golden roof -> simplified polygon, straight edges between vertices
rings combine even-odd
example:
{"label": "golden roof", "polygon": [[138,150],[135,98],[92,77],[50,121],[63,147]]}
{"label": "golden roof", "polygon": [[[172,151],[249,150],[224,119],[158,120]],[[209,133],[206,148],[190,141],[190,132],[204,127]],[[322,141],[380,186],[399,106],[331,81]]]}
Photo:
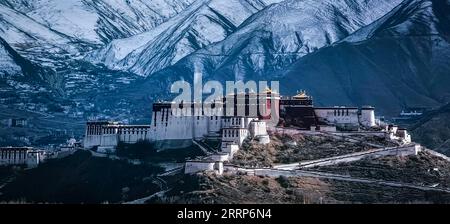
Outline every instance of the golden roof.
{"label": "golden roof", "polygon": [[266,87],[263,92],[264,93],[272,93],[272,90],[268,87]]}
{"label": "golden roof", "polygon": [[298,91],[297,95],[293,96],[294,99],[306,99],[310,97],[305,93],[307,92],[303,90],[299,92]]}
{"label": "golden roof", "polygon": [[274,91],[268,87],[266,87],[262,92],[262,93],[267,94],[278,94],[276,93],[278,92]]}

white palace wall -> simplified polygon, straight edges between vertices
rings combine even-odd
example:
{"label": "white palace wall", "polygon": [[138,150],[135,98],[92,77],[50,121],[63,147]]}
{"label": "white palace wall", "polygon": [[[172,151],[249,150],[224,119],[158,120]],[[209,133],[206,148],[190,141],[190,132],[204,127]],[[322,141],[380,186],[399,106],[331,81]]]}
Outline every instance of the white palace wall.
{"label": "white palace wall", "polygon": [[353,107],[337,107],[323,108],[317,107],[319,108],[314,108],[315,114],[319,120],[329,123],[333,124],[342,125],[346,124],[357,125],[362,125],[367,127],[371,127],[376,126],[376,124],[374,108],[369,106],[365,106],[360,109]]}
{"label": "white palace wall", "polygon": [[334,107],[336,108],[315,108],[315,113],[318,118],[328,122],[330,123],[341,124],[359,124],[358,113],[359,112],[358,108]]}
{"label": "white palace wall", "polygon": [[39,164],[44,158],[44,156],[43,151],[36,150],[32,148],[28,147],[0,147],[0,166],[7,165],[25,165],[29,168],[33,168],[39,165]]}
{"label": "white palace wall", "polygon": [[206,171],[212,171],[217,173],[218,174],[222,174],[223,172],[223,162],[219,161],[215,161],[211,160],[212,161],[202,160],[197,160],[199,161],[191,160],[187,160],[185,164],[185,169],[184,173],[187,174],[191,174]]}
{"label": "white palace wall", "polygon": [[[113,148],[117,146],[119,142],[130,143],[130,144],[138,142],[140,140],[145,140],[159,142],[165,142],[181,140],[190,140],[203,138],[214,133],[220,133],[222,129],[225,118],[220,116],[193,116],[184,114],[183,110],[176,110],[173,114],[171,108],[163,108],[152,113],[152,125],[123,125],[116,122],[88,122],[84,140],[84,148],[100,147],[105,148]],[[243,123],[248,121],[244,119],[242,121],[238,120]],[[238,121],[232,121],[237,123]]]}
{"label": "white palace wall", "polygon": [[[203,115],[200,108],[194,108],[195,105],[191,104],[185,109],[175,109],[173,112],[170,103],[158,103],[154,105],[151,125],[123,125],[116,122],[88,122],[84,142],[84,147],[87,148],[99,147],[107,149],[113,149],[121,142],[133,144],[141,140],[145,140],[157,142],[169,142],[181,140],[187,142],[194,139],[200,139],[210,136],[216,136],[221,135],[222,139],[222,148],[226,148],[228,144],[236,144],[240,146],[248,136],[261,139],[261,143],[266,144],[270,139],[267,135],[267,125],[264,121],[260,121],[256,118],[244,117],[208,116]],[[369,125],[374,124],[374,117],[373,108],[364,108],[360,111],[358,108],[350,107],[329,107],[327,108],[314,108],[315,114],[319,119],[330,123],[358,125],[362,123]],[[218,115],[224,111],[217,110]]]}

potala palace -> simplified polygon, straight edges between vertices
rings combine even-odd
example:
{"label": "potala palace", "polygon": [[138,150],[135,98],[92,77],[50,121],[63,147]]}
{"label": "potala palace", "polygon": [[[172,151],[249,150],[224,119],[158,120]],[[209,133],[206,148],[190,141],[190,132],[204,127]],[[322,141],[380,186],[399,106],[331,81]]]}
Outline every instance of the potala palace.
{"label": "potala palace", "polygon": [[[303,91],[292,97],[283,97],[267,88],[262,93],[250,93],[234,94],[207,106],[215,109],[215,116],[205,115],[206,107],[199,104],[182,102],[174,106],[174,102],[159,102],[153,104],[152,125],[127,125],[116,122],[106,121],[88,121],[84,141],[84,147],[88,149],[95,148],[97,152],[108,153],[114,152],[119,142],[131,144],[144,140],[156,143],[162,149],[179,148],[193,144],[202,139],[213,138],[221,141],[220,151],[200,160],[186,161],[186,173],[195,172],[202,170],[214,170],[221,172],[220,163],[232,159],[233,155],[247,138],[256,140],[261,144],[267,144],[271,141],[269,134],[274,128],[287,127],[293,127],[303,130],[327,132],[342,132],[366,130],[379,126],[380,122],[376,120],[374,107],[366,106],[361,108],[340,106],[330,107],[314,107],[312,98]],[[409,134],[403,129],[392,125],[386,127],[381,133],[388,138],[406,142],[411,142]],[[271,119],[279,115],[279,120],[275,125]],[[256,105],[257,113],[251,114],[250,109]],[[240,114],[236,111],[245,111]]]}

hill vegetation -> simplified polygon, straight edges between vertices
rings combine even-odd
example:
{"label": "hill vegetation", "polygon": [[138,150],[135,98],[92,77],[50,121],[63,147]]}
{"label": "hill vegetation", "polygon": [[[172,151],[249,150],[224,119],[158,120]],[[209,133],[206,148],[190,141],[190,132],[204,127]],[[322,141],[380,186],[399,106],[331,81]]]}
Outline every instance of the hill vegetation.
{"label": "hill vegetation", "polygon": [[89,151],[79,151],[68,157],[58,160],[53,160],[46,163],[42,164],[37,168],[18,172],[13,180],[0,189],[0,202],[47,203],[117,203],[132,200],[150,195],[160,190],[159,185],[155,183],[155,178],[156,174],[163,171],[161,167],[150,165],[133,165],[124,161],[112,160],[105,158],[92,157]]}
{"label": "hill vegetation", "polygon": [[273,166],[275,164],[284,164],[317,159],[347,154],[357,152],[365,151],[374,148],[363,143],[365,142],[377,143],[379,144],[389,146],[393,146],[393,143],[387,141],[383,138],[375,137],[365,137],[359,142],[350,142],[343,139],[337,139],[329,136],[317,135],[306,135],[298,134],[294,135],[282,134],[274,134],[271,138],[271,142],[267,145],[262,145],[250,140],[246,140],[243,144],[242,149],[237,152],[232,160],[234,164],[246,166],[269,167]]}
{"label": "hill vegetation", "polygon": [[412,132],[413,140],[418,142],[424,145],[429,148],[443,153],[450,156],[450,104],[447,105],[437,110],[429,112],[422,117],[415,125],[411,127]]}

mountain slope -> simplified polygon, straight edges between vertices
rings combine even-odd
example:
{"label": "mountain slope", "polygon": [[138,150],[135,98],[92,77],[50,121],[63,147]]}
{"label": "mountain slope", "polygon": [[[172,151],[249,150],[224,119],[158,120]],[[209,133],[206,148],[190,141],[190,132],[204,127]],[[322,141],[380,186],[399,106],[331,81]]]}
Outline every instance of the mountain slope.
{"label": "mountain slope", "polygon": [[[114,89],[119,86],[126,85],[134,79],[134,74],[111,71],[100,67],[96,67],[81,60],[85,54],[109,42],[113,39],[128,37],[150,30],[184,10],[195,0],[157,0],[153,1],[139,0],[32,0],[28,1],[20,0],[0,0],[0,36],[4,45],[8,47],[8,52],[1,48],[1,62],[0,73],[2,77],[2,100],[8,99],[8,107],[33,108],[41,107],[44,112],[47,107],[47,100],[26,100],[42,94],[42,90],[46,91],[46,97],[53,101],[71,101],[64,106],[67,113],[82,114],[89,103],[84,94],[96,95],[100,91]],[[9,97],[12,95],[21,95],[21,97]],[[43,85],[35,83],[40,81]],[[82,106],[79,101],[84,102]]]}
{"label": "mountain slope", "polygon": [[4,40],[0,38],[0,68],[2,68],[0,71],[0,78],[4,78],[8,76],[22,75],[22,71],[20,66],[16,63],[14,57],[13,52],[11,52],[12,49],[7,44]]}
{"label": "mountain slope", "polygon": [[449,16],[450,6],[449,2],[434,0],[407,0],[392,12],[373,24],[357,32],[340,43],[303,58],[290,68],[281,82],[286,92],[293,93],[298,89],[307,89],[321,104],[348,104],[361,105],[370,104],[377,107],[379,111],[386,115],[393,115],[399,113],[403,107],[425,106],[436,107],[450,100],[450,91],[448,87],[450,80],[449,74],[450,70],[450,45],[449,40],[450,20]]}
{"label": "mountain slope", "polygon": [[381,17],[397,5],[401,1],[379,1],[375,2],[359,0],[345,1],[324,1],[300,0],[287,0],[269,7],[251,17],[239,27],[237,31],[221,42],[198,51],[178,63],[167,72],[179,75],[194,71],[194,65],[198,65],[207,76],[215,75],[215,79],[224,79],[228,80],[241,79],[265,79],[274,77],[274,72],[285,67],[301,57],[344,38],[351,33]]}
{"label": "mountain slope", "polygon": [[[375,3],[361,0],[349,1],[334,1],[320,2],[309,0],[290,0],[272,5],[253,15],[224,40],[201,49],[182,59],[174,65],[153,74],[135,86],[130,87],[119,96],[110,96],[102,101],[117,101],[121,98],[127,98],[132,101],[131,105],[137,113],[148,113],[143,109],[154,100],[163,99],[171,99],[175,96],[170,94],[170,87],[172,83],[181,79],[192,82],[194,70],[202,71],[205,80],[217,80],[223,82],[227,80],[246,79],[254,79],[259,80],[274,79],[281,69],[286,67],[297,58],[311,53],[322,47],[345,38],[351,33],[381,17],[395,7],[395,1],[384,1]],[[318,26],[318,24],[330,24],[327,26]],[[302,44],[298,41],[303,39]]]}
{"label": "mountain slope", "polygon": [[7,80],[13,79],[26,81],[33,82],[44,82],[45,79],[50,78],[54,73],[35,64],[24,58],[13,49],[4,39],[0,38],[0,79]]}
{"label": "mountain slope", "polygon": [[28,17],[51,30],[85,42],[98,44],[110,42],[112,39],[128,37],[149,30],[183,10],[195,0],[166,0],[150,1],[136,0],[132,1],[122,0],[114,0],[110,1],[102,0],[34,0],[30,1],[12,0],[1,0],[0,5]]}
{"label": "mountain slope", "polygon": [[182,11],[195,0],[166,0],[150,1],[138,0],[134,1],[124,0],[69,0],[65,1],[53,0],[34,0],[30,1],[12,0],[0,0],[0,36],[21,55],[34,62],[56,69],[64,69],[71,61],[82,59],[86,53],[98,48],[116,38],[124,38],[150,30]]}
{"label": "mountain slope", "polygon": [[427,113],[414,125],[411,128],[414,140],[432,149],[443,153],[450,157],[450,103],[436,110]]}
{"label": "mountain slope", "polygon": [[152,30],[126,39],[115,40],[110,44],[88,56],[87,60],[103,64],[110,68],[118,70],[128,70],[137,74],[145,76],[149,75],[165,67],[173,64],[185,56],[193,52],[211,44],[222,40],[235,31],[240,24],[251,15],[272,3],[282,1],[280,0],[230,0],[226,1],[220,0],[198,0],[187,9],[171,19]]}
{"label": "mountain slope", "polygon": [[[62,80],[57,76],[55,72],[51,70],[38,65],[30,61],[23,57],[18,53],[1,38],[0,39],[0,100],[2,108],[2,115],[8,117],[5,107],[14,107],[23,108],[28,104],[34,104],[38,101],[44,102],[46,104],[53,102],[56,97],[60,94],[59,89]],[[17,144],[21,144],[20,141],[16,141]]]}

